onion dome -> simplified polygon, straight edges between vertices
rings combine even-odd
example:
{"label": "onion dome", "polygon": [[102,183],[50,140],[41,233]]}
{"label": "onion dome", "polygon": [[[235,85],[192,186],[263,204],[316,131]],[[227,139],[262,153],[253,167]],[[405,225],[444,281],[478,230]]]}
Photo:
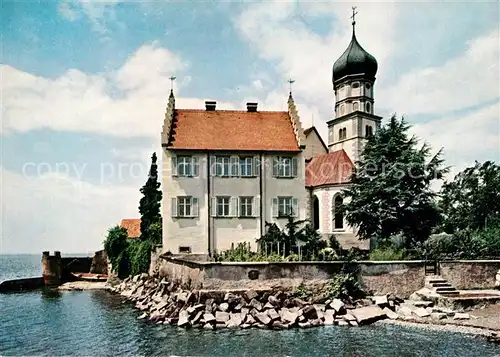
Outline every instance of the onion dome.
{"label": "onion dome", "polygon": [[351,42],[345,51],[333,65],[333,73],[332,80],[334,83],[340,79],[348,75],[363,75],[368,79],[374,79],[378,68],[378,65],[376,59],[361,47],[356,38],[354,26],[356,22],[353,22],[353,30]]}

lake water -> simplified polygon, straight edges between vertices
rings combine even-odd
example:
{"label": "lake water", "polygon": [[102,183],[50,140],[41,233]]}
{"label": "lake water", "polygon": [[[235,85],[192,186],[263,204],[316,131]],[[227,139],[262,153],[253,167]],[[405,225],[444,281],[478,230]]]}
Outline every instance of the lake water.
{"label": "lake water", "polygon": [[[413,356],[500,356],[500,347],[482,340],[456,333],[440,332],[422,329],[389,325],[382,325],[353,328],[330,326],[303,330],[297,329],[282,331],[256,330],[226,330],[212,331],[179,329],[175,327],[150,324],[142,320],[137,320],[138,312],[128,304],[123,304],[120,297],[104,292],[70,292],[36,291],[27,293],[0,294],[0,355],[48,355],[52,356],[71,355],[94,356],[154,355],[171,356],[338,356],[381,357],[396,356],[400,357]],[[40,275],[40,256],[0,256],[0,280]]]}

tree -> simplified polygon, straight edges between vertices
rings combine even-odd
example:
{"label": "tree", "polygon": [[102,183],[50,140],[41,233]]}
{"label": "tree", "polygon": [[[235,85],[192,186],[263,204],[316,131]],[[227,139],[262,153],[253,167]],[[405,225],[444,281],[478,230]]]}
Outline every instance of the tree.
{"label": "tree", "polygon": [[417,149],[418,141],[415,136],[408,137],[408,131],[410,127],[403,118],[399,121],[394,114],[388,123],[380,128],[376,134],[369,138],[353,173],[351,177],[351,183],[347,189],[343,191],[344,203],[342,209],[345,213],[347,222],[351,225],[359,228],[359,239],[369,239],[373,237],[380,243],[388,242],[391,236],[401,233],[405,239],[405,244],[408,248],[428,238],[433,229],[439,222],[440,215],[435,200],[436,193],[429,186],[434,179],[442,179],[443,174],[447,172],[448,168],[442,168],[441,150],[435,155],[431,157],[429,146],[425,143]]}
{"label": "tree", "polygon": [[117,272],[119,277],[121,278],[128,275],[128,268],[129,262],[128,251],[129,244],[127,241],[128,234],[126,229],[117,225],[113,227],[108,230],[108,234],[104,243],[104,248],[111,262],[113,271]]}
{"label": "tree", "polygon": [[149,229],[152,224],[157,223],[161,224],[161,216],[160,209],[162,194],[158,180],[158,170],[156,153],[153,153],[151,160],[151,165],[148,178],[145,184],[140,190],[143,195],[140,201],[139,207],[139,211],[141,215],[141,222],[140,227],[142,240],[149,239]]}
{"label": "tree", "polygon": [[444,184],[440,193],[441,198],[439,205],[443,213],[444,219],[442,227],[445,232],[452,233],[462,230],[475,230],[489,228],[487,226],[500,227],[500,166],[491,161],[487,161],[482,164],[476,161],[475,165],[464,170],[455,176],[453,181]]}

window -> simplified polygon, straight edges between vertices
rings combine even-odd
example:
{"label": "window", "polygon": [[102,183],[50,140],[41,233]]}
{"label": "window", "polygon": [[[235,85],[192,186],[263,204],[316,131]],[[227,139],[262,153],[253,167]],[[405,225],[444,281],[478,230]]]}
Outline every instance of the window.
{"label": "window", "polygon": [[181,196],[179,197],[173,197],[171,207],[172,212],[172,217],[198,217],[198,199],[194,197],[188,196]]}
{"label": "window", "polygon": [[173,156],[171,166],[173,176],[189,177],[193,177],[198,176],[199,166],[198,157],[194,156]]}
{"label": "window", "polygon": [[371,106],[369,102],[368,101],[365,105],[366,111],[368,113],[372,112],[371,111]]}
{"label": "window", "polygon": [[355,111],[359,110],[359,104],[358,102],[354,102],[353,105],[353,111]]}
{"label": "window", "polygon": [[187,246],[179,246],[179,253],[191,253],[191,247]]}
{"label": "window", "polygon": [[337,195],[334,200],[333,208],[334,214],[334,229],[343,229],[343,222],[344,216],[342,210],[342,208],[343,200],[341,196]]}
{"label": "window", "polygon": [[366,125],[365,128],[365,137],[369,138],[369,137],[373,136],[373,130],[372,126],[368,125]]}
{"label": "window", "polygon": [[341,104],[340,107],[340,113],[341,117],[343,114],[344,116],[345,108],[344,104]]}
{"label": "window", "polygon": [[332,143],[334,140],[334,133],[333,128],[329,128],[329,143]]}
{"label": "window", "polygon": [[244,157],[240,158],[240,172],[241,176],[246,177],[253,176],[253,158],[251,157]]}
{"label": "window", "polygon": [[216,197],[216,215],[220,217],[229,216],[230,212],[229,213],[230,205],[230,197]]}
{"label": "window", "polygon": [[347,133],[346,128],[342,128],[340,129],[339,130],[339,140],[345,140],[347,137]]}
{"label": "window", "polygon": [[273,176],[275,177],[286,178],[297,177],[297,159],[293,157],[281,156],[283,157],[275,157],[273,161]]}
{"label": "window", "polygon": [[230,158],[228,157],[219,156],[217,157],[216,158],[216,176],[226,177],[230,176]]}
{"label": "window", "polygon": [[352,88],[354,89],[359,88],[360,85],[359,82],[355,82],[352,84]]}
{"label": "window", "polygon": [[272,204],[273,217],[285,217],[289,215],[296,217],[298,216],[298,199],[291,197],[277,197],[273,199],[273,206]]}
{"label": "window", "polygon": [[240,197],[239,200],[239,215],[242,217],[252,217],[253,215],[253,204],[254,198],[252,197]]}
{"label": "window", "polygon": [[371,84],[370,83],[366,83],[365,86],[366,89],[369,90],[371,89]]}

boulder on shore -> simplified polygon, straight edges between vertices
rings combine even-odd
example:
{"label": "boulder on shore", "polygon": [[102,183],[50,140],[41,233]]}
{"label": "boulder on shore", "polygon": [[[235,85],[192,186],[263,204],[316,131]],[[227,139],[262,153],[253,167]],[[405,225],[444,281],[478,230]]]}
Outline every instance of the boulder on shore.
{"label": "boulder on shore", "polygon": [[355,309],[350,312],[355,317],[357,322],[361,325],[370,323],[386,318],[386,314],[380,307],[375,305],[376,306],[367,306]]}

